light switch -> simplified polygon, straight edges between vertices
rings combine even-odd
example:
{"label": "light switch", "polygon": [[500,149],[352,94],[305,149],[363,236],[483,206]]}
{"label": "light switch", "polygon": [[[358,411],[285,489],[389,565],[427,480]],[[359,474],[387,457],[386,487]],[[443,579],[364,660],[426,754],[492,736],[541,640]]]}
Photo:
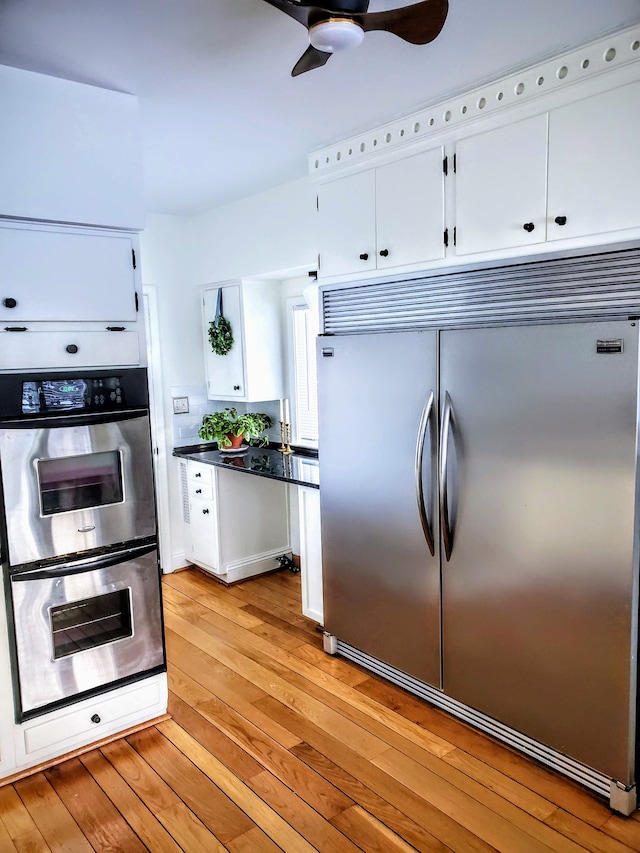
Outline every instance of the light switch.
{"label": "light switch", "polygon": [[189,397],[172,397],[173,403],[173,410],[174,414],[189,413]]}

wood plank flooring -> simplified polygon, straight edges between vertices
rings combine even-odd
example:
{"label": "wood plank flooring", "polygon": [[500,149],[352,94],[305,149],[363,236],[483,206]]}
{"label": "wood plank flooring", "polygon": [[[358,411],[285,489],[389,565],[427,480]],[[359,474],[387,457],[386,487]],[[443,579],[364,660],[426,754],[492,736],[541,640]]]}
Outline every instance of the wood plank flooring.
{"label": "wood plank flooring", "polygon": [[640,814],[625,818],[613,814],[599,798],[349,662],[324,655],[316,626],[300,614],[300,577],[284,571],[227,588],[194,569],[163,578],[172,718],[0,789],[0,853],[39,851],[134,853],[138,851],[256,853],[322,851],[328,853],[398,853],[411,850],[534,853],[541,851],[623,853],[640,850]]}

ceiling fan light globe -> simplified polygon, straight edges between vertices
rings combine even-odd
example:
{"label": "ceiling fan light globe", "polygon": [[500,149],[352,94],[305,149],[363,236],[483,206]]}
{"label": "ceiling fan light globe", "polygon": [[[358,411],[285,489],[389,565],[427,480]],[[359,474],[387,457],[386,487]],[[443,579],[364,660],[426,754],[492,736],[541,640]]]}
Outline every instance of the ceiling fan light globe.
{"label": "ceiling fan light globe", "polygon": [[309,30],[309,36],[310,44],[319,51],[331,53],[355,47],[362,43],[364,36],[364,31],[357,23],[349,19],[332,19],[313,25]]}

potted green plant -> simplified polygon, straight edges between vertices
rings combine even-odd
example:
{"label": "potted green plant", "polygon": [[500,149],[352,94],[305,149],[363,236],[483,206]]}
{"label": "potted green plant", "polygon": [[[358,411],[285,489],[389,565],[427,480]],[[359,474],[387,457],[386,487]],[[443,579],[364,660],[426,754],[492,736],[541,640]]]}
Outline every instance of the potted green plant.
{"label": "potted green plant", "polygon": [[219,449],[234,449],[241,446],[244,438],[250,445],[265,446],[268,442],[268,437],[263,433],[272,426],[272,419],[267,414],[254,412],[245,413],[238,415],[237,409],[228,407],[221,411],[205,415],[198,433],[200,438],[209,441],[216,441]]}

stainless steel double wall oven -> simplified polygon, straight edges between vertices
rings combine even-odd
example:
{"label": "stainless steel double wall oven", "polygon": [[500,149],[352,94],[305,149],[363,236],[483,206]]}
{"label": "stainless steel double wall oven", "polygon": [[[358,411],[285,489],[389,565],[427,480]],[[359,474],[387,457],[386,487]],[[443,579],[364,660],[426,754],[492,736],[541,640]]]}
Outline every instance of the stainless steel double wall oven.
{"label": "stainless steel double wall oven", "polygon": [[100,370],[79,374],[57,373],[0,375],[0,458],[2,501],[2,562],[11,633],[17,721],[22,720],[165,669],[146,369]]}

